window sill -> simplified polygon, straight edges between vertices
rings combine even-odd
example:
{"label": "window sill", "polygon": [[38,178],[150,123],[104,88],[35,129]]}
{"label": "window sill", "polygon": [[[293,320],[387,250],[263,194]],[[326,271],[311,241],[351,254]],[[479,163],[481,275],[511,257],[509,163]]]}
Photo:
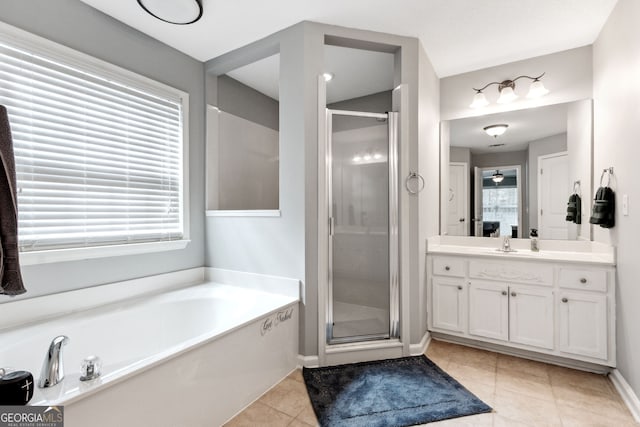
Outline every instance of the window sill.
{"label": "window sill", "polygon": [[24,266],[51,263],[110,257],[167,251],[183,249],[190,243],[190,240],[174,240],[170,241],[165,241],[102,246],[79,248],[60,249],[39,251],[25,252],[20,252],[20,265]]}
{"label": "window sill", "polygon": [[206,217],[280,217],[281,215],[280,210],[206,210]]}

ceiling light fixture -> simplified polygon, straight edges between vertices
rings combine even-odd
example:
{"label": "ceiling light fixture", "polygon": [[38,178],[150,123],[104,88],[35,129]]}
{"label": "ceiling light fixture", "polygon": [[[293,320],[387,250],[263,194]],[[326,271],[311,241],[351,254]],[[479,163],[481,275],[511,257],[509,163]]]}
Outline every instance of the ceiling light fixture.
{"label": "ceiling light fixture", "polygon": [[497,184],[503,181],[504,179],[504,175],[497,170],[496,171],[491,177],[492,181]]}
{"label": "ceiling light fixture", "polygon": [[326,72],[322,74],[326,83],[327,82],[331,81],[334,77],[335,76],[334,73]]}
{"label": "ceiling light fixture", "polygon": [[499,82],[492,82],[479,89],[473,88],[476,92],[473,101],[470,106],[470,108],[480,108],[488,105],[489,103],[483,91],[491,85],[498,85],[499,94],[498,103],[508,103],[518,98],[518,96],[515,92],[515,82],[522,78],[533,80],[528,93],[527,98],[535,98],[543,96],[550,92],[545,88],[543,84],[540,80],[546,73],[542,73],[540,76],[534,77],[527,76],[525,75],[519,76],[511,80],[509,79]]}
{"label": "ceiling light fixture", "polygon": [[495,125],[490,125],[483,128],[483,130],[490,136],[494,136],[492,137],[496,138],[501,135],[504,134],[508,127],[508,125],[506,124],[493,124]]}
{"label": "ceiling light fixture", "polygon": [[182,0],[178,1],[156,0],[137,0],[138,4],[148,13],[158,19],[165,22],[178,25],[185,25],[194,23],[200,19],[203,13],[202,0]]}

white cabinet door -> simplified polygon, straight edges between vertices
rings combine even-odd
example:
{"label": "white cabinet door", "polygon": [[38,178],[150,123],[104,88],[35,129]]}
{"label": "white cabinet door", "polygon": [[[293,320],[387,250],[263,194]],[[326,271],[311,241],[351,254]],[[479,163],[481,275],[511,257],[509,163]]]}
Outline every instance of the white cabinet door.
{"label": "white cabinet door", "polygon": [[432,289],[433,305],[433,327],[439,329],[457,332],[465,332],[465,326],[467,307],[467,293],[464,285],[464,281],[460,279],[451,279],[434,277]]}
{"label": "white cabinet door", "polygon": [[550,289],[511,285],[509,289],[509,338],[511,342],[549,349],[553,349],[554,343],[554,316],[553,291]]}
{"label": "white cabinet door", "polygon": [[479,281],[471,281],[469,288],[469,333],[472,335],[508,341],[508,285]]}
{"label": "white cabinet door", "polygon": [[602,359],[607,359],[607,296],[595,293],[567,292],[562,291],[559,295],[559,348],[562,352]]}

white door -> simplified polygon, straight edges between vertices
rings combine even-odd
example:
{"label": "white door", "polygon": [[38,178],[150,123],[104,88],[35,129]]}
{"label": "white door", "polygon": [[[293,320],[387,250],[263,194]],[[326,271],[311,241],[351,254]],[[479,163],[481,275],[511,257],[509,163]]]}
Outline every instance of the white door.
{"label": "white door", "polygon": [[569,235],[569,228],[566,219],[567,205],[568,199],[571,193],[568,165],[568,154],[567,156],[567,152],[544,156],[538,158],[539,171],[538,169],[538,205],[539,209],[538,216],[539,237],[543,239],[568,239]]}
{"label": "white door", "polygon": [[454,236],[469,236],[468,220],[469,183],[468,176],[468,167],[467,163],[463,163],[451,162],[449,168],[449,188],[447,197],[448,201],[447,218],[447,234]]}
{"label": "white door", "polygon": [[469,288],[469,333],[472,335],[508,341],[509,336],[508,331],[508,284],[503,284],[479,281],[471,281]]}
{"label": "white door", "polygon": [[562,352],[597,358],[606,360],[608,355],[607,348],[607,299],[606,295],[576,292],[561,292],[559,296],[559,348]]}
{"label": "white door", "polygon": [[510,286],[509,291],[509,338],[511,342],[545,348],[549,349],[553,349],[554,343],[553,326],[554,328],[554,314],[553,293],[551,289],[544,289],[521,286]]}
{"label": "white door", "polygon": [[479,167],[474,167],[474,218],[472,219],[474,223],[474,236],[481,237],[483,236],[483,183],[482,171]]}
{"label": "white door", "polygon": [[464,324],[465,325],[467,306],[467,295],[463,280],[459,279],[447,279],[434,277],[432,289],[433,297],[433,327],[436,328],[456,332],[465,332]]}

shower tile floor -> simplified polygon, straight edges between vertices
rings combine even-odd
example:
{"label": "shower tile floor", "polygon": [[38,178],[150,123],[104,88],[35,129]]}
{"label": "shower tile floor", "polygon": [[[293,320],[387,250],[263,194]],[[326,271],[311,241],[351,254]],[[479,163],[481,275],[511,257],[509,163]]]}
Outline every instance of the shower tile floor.
{"label": "shower tile floor", "polygon": [[333,336],[337,338],[381,334],[389,333],[389,311],[384,309],[336,301],[333,305],[334,322],[333,331]]}
{"label": "shower tile floor", "polygon": [[[530,426],[611,426],[620,427],[637,425],[608,378],[603,376],[439,341],[433,340],[426,354],[432,360],[494,409],[493,413],[471,416],[432,423],[427,426],[503,426],[507,427]],[[283,427],[288,426],[299,427],[318,426],[302,377],[301,371],[296,370],[229,422],[226,427]]]}

